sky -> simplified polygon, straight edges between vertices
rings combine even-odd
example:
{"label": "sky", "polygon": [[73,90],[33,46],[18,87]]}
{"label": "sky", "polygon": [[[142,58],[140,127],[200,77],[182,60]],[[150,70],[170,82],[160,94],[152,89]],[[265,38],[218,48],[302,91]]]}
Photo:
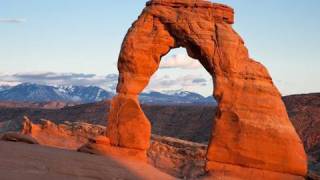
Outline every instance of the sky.
{"label": "sky", "polygon": [[[29,82],[46,84],[77,85],[95,85],[114,90],[118,73],[116,65],[122,41],[128,29],[141,12],[146,1],[142,0],[123,0],[119,1],[91,0],[55,0],[51,1],[35,0],[0,0],[0,84],[14,85],[23,82]],[[233,7],[236,14],[234,28],[243,38],[250,52],[250,56],[265,65],[268,69],[275,83],[283,95],[316,92],[320,92],[320,0],[303,1],[299,0],[218,0],[214,2],[223,3]],[[211,95],[213,87],[211,77],[197,61],[188,57],[184,49],[176,49],[171,51],[162,60],[160,68],[153,77],[147,89],[160,91],[181,90],[195,91],[204,95]]]}

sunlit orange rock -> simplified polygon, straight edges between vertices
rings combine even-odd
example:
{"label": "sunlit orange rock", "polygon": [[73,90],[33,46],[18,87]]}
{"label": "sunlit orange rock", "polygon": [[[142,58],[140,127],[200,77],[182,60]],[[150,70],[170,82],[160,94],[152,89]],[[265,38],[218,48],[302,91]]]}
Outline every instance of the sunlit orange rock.
{"label": "sunlit orange rock", "polygon": [[[307,169],[306,156],[301,141],[290,122],[279,92],[275,86],[268,72],[264,66],[250,58],[247,50],[241,37],[233,30],[232,25],[234,21],[234,10],[227,6],[199,0],[151,0],[147,5],[138,19],[129,30],[123,42],[118,62],[118,67],[120,75],[117,90],[118,94],[112,101],[108,124],[108,131],[111,144],[116,147],[129,148],[144,151],[148,148],[150,136],[150,124],[140,108],[137,97],[149,82],[150,78],[159,67],[161,57],[167,54],[171,49],[179,47],[186,47],[189,56],[199,60],[202,65],[212,76],[215,89],[213,94],[219,103],[215,127],[213,131],[207,154],[208,163],[207,168],[213,175],[228,174],[232,177],[243,168],[258,169],[292,175],[297,178],[302,178],[306,175]],[[250,178],[248,173],[244,173],[240,179]],[[224,164],[234,166],[231,168],[223,168]],[[215,163],[221,164],[219,166],[211,165]]]}
{"label": "sunlit orange rock", "polygon": [[140,150],[144,150],[148,149],[150,143],[151,127],[150,122],[144,114],[139,104],[138,96],[130,95],[126,95],[120,94],[115,96],[111,102],[111,109],[109,113],[109,119],[107,129],[107,135],[110,139],[112,145]]}
{"label": "sunlit orange rock", "polygon": [[146,162],[147,160],[147,152],[145,151],[135,149],[131,148],[125,148],[116,146],[112,146],[109,144],[100,143],[92,142],[88,142],[79,148],[77,151],[91,154],[95,154],[99,155],[115,157],[121,157],[125,159],[136,160]]}
{"label": "sunlit orange rock", "polygon": [[143,161],[146,161],[147,157],[146,156],[146,152],[139,150],[138,150],[131,148],[123,148],[115,146],[111,146],[110,143],[110,139],[106,136],[97,136],[89,139],[88,143],[83,144],[77,151],[86,153],[102,155],[107,156],[121,157],[127,159]]}
{"label": "sunlit orange rock", "polygon": [[92,125],[84,123],[64,124],[60,124],[58,125],[48,120],[44,120],[39,124],[33,124],[30,119],[24,116],[24,121],[21,129],[19,134],[22,136],[28,137],[36,140],[39,144],[47,146],[59,148],[72,150],[76,150],[84,144],[91,140],[98,144],[104,143],[105,144],[110,144],[108,140],[105,136],[101,136],[105,133],[105,128],[98,125]]}

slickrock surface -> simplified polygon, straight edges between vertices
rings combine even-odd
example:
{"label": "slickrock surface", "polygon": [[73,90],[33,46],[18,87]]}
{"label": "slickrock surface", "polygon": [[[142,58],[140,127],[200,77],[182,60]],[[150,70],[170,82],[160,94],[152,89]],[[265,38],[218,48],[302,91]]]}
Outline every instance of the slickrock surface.
{"label": "slickrock surface", "polygon": [[147,164],[120,158],[108,157],[93,155],[71,151],[40,146],[38,145],[31,145],[23,143],[17,143],[0,141],[0,157],[1,161],[0,166],[0,179],[3,180],[81,180],[106,180],[110,179],[115,180],[125,179],[132,180],[148,180],[157,178],[163,180],[173,180],[174,178],[158,170]]}
{"label": "slickrock surface", "polygon": [[[208,163],[207,168],[214,178],[231,178],[237,175],[243,168],[248,169],[241,177],[251,179],[255,177],[250,172],[259,169],[264,171],[263,173],[271,171],[278,173],[289,174],[286,179],[303,179],[307,172],[307,161],[303,145],[289,119],[279,91],[275,87],[267,70],[264,66],[250,58],[247,50],[242,39],[232,28],[233,19],[233,10],[225,5],[215,4],[200,0],[154,0],[149,2],[138,19],[129,30],[123,42],[118,62],[118,67],[120,75],[117,90],[118,95],[113,98],[108,120],[108,136],[112,145],[114,146],[144,151],[148,149],[151,132],[149,121],[144,115],[138,101],[138,96],[147,85],[151,77],[159,67],[160,59],[172,49],[182,46],[186,48],[189,56],[199,60],[203,66],[213,77],[215,86],[214,95],[219,104],[215,124],[207,154]],[[281,175],[272,179],[284,179]],[[256,173],[257,178],[261,173]],[[232,168],[226,167],[232,164]]]}
{"label": "slickrock surface", "polygon": [[18,142],[22,142],[30,144],[40,144],[37,141],[37,140],[30,136],[22,134],[18,132],[8,132],[2,135],[0,135],[0,140],[7,141]]}

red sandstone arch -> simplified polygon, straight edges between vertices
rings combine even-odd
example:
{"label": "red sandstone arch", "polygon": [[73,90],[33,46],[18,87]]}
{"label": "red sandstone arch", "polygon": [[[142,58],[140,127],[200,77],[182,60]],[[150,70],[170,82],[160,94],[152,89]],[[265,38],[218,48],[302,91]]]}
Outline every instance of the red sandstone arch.
{"label": "red sandstone arch", "polygon": [[268,178],[288,178],[292,179],[306,176],[306,158],[302,143],[290,122],[280,95],[265,67],[259,63],[249,58],[248,52],[241,37],[232,28],[234,10],[224,5],[215,4],[199,0],[154,0],[149,2],[138,19],[129,30],[123,42],[121,51],[119,56],[118,67],[120,75],[117,90],[118,95],[113,98],[108,119],[108,135],[113,146],[145,152],[149,145],[151,129],[150,124],[139,105],[138,96],[147,85],[151,76],[158,69],[161,57],[168,53],[170,49],[182,46],[186,48],[189,56],[199,60],[204,67],[213,77],[215,86],[214,95],[219,103],[218,112],[215,120],[216,124],[212,134],[207,155],[207,169],[216,177],[224,176],[250,178],[258,176]]}

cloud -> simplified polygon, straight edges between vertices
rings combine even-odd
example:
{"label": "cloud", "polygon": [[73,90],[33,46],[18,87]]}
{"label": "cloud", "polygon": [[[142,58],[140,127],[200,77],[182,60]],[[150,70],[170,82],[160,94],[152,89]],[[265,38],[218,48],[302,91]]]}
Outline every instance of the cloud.
{"label": "cloud", "polygon": [[96,76],[95,74],[91,74],[73,73],[59,73],[61,74],[50,72],[47,72],[43,73],[30,73],[14,74],[13,76],[17,78],[28,80],[44,80],[42,79],[51,80],[56,80],[63,79],[67,80],[76,79],[81,79],[92,78]]}
{"label": "cloud", "polygon": [[8,75],[0,74],[0,85],[14,85],[22,83],[33,83],[49,85],[64,85],[93,86],[98,86],[110,91],[115,91],[116,86],[118,78],[118,75],[114,74],[110,74],[106,76],[101,76],[93,74],[73,73],[61,73],[47,72],[42,73],[21,73]]}
{"label": "cloud", "polygon": [[0,18],[0,23],[4,23],[17,24],[26,22],[26,19],[20,18]]}
{"label": "cloud", "polygon": [[182,54],[177,54],[179,55],[174,55],[169,58],[170,59],[162,60],[160,64],[160,68],[165,69],[177,68],[184,69],[194,69],[201,68],[202,66],[198,60],[190,58],[189,56]]}
{"label": "cloud", "polygon": [[199,77],[199,75],[188,74],[190,75],[186,75],[177,77],[172,77],[168,75],[158,76],[153,77],[150,82],[147,88],[147,91],[158,91],[175,90],[179,89],[186,90],[194,90],[198,88],[202,88],[203,87],[209,85],[207,78]]}
{"label": "cloud", "polygon": [[200,84],[207,83],[207,80],[203,78],[196,78],[195,80],[194,78],[192,82],[196,84]]}

